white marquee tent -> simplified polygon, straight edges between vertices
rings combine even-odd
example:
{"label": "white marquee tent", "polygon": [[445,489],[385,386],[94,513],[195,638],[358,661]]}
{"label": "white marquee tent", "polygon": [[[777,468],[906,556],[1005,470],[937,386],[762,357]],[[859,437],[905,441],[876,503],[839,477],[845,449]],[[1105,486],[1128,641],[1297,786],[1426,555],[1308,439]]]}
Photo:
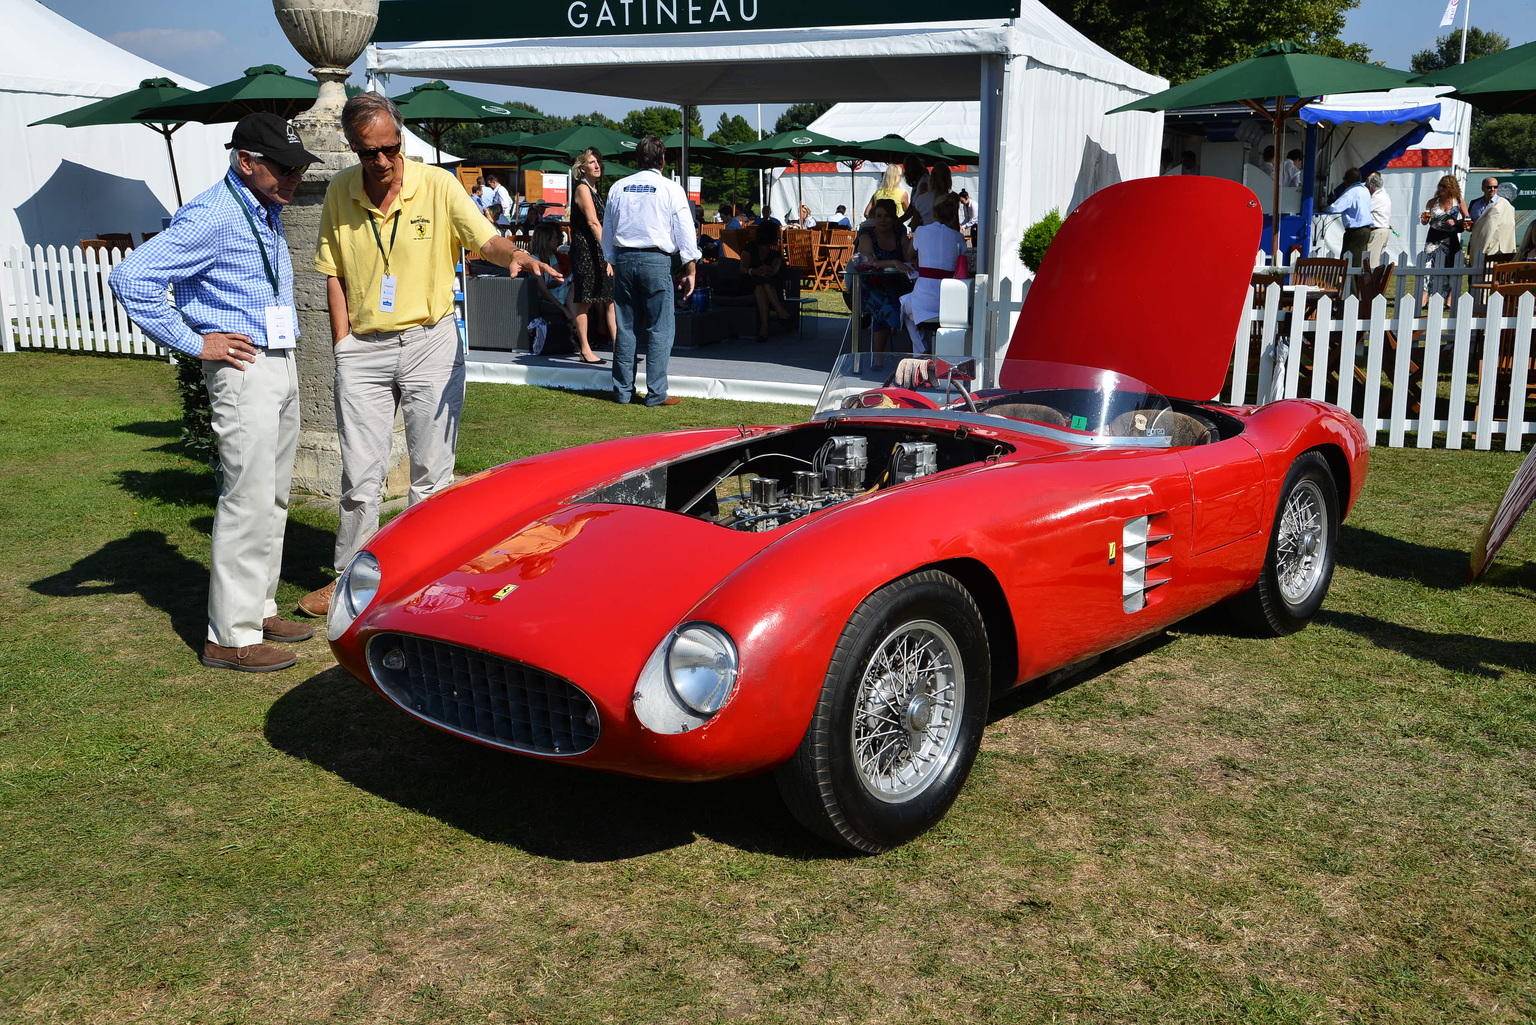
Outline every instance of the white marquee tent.
{"label": "white marquee tent", "polygon": [[1022,279],[1026,274],[1015,249],[1025,227],[1054,206],[1064,210],[1105,184],[1156,173],[1162,130],[1161,115],[1137,113],[1106,116],[1104,111],[1166,87],[1165,81],[1137,70],[1088,41],[1035,0],[1020,0],[1021,12],[1015,19],[906,25],[717,31],[501,40],[423,42],[369,49],[368,68],[374,74],[431,77],[635,98],[675,104],[828,101],[967,100],[977,102],[981,168],[978,196],[984,228],[978,261],[996,290],[999,278]]}
{"label": "white marquee tent", "polygon": [[[203,88],[95,36],[33,0],[0,0],[0,124],[0,142],[6,157],[0,164],[0,254],[20,245],[70,245],[104,231],[153,232],[177,206],[165,141],[160,135],[141,125],[85,127],[27,126],[33,122],[136,88],[144,78],[169,77],[185,88]],[[184,195],[190,197],[218,176],[225,166],[229,127],[188,124],[173,136]]]}
{"label": "white marquee tent", "polygon": [[[76,25],[33,0],[0,0],[0,146],[6,157],[0,164],[0,255],[14,246],[69,245],[102,232],[148,232],[157,230],[178,205],[165,143],[160,134],[138,124],[70,128],[32,123],[135,88],[146,78],[166,77],[193,91],[204,87],[126,51]],[[226,148],[233,125],[188,123],[173,135],[183,197],[189,199],[217,181],[228,167]],[[406,152],[414,158],[432,160],[433,147],[407,132]]]}

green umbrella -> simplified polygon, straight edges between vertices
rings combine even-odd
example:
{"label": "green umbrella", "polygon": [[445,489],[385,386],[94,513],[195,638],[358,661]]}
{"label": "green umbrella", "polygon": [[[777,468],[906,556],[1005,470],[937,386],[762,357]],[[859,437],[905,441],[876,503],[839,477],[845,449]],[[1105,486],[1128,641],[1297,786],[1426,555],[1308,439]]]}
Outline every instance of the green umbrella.
{"label": "green umbrella", "polygon": [[[633,153],[640,140],[597,124],[579,123],[568,127],[534,135],[525,140],[531,145],[550,151],[566,155],[572,159],[585,149],[594,148],[603,156],[626,155]],[[481,141],[482,144],[496,144],[497,136]]]}
{"label": "green umbrella", "polygon": [[694,139],[690,144],[690,159],[709,165],[732,170],[732,195],[737,185],[736,176],[743,170],[763,170],[790,166],[791,161],[788,157],[742,152],[743,147],[757,143],[748,142],[725,145],[710,143],[708,148],[702,148],[694,155],[693,146],[700,140]]}
{"label": "green umbrella", "polygon": [[1513,113],[1536,114],[1536,42],[1531,42],[1452,67],[1411,79],[1412,84],[1455,86],[1455,92],[1450,96],[1468,102],[1490,115]]}
{"label": "green umbrella", "polygon": [[[1283,41],[1266,45],[1253,57],[1112,110],[1110,114],[1128,111],[1160,111],[1238,102],[1246,105],[1272,122],[1275,152],[1281,153],[1284,122],[1305,106],[1328,94],[1383,91],[1406,85],[1411,77],[1408,73],[1358,62],[1310,54],[1293,42]],[[1278,262],[1279,238],[1279,176],[1275,174],[1272,212],[1272,259]]]}
{"label": "green umbrella", "polygon": [[178,119],[152,121],[140,117],[140,111],[193,93],[167,78],[143,79],[138,88],[32,123],[29,127],[40,125],[59,125],[65,127],[81,127],[133,123],[142,124],[161,135],[165,139],[172,172],[178,207],[182,204],[179,176],[171,137],[186,121]]}
{"label": "green umbrella", "polygon": [[416,86],[406,94],[392,98],[406,123],[421,126],[432,139],[436,155],[440,161],[441,135],[449,125],[489,120],[544,120],[543,115],[515,106],[499,104],[454,91],[441,81],[430,81]]}
{"label": "green umbrella", "polygon": [[877,161],[883,163],[902,163],[910,156],[917,156],[925,165],[941,162],[945,156],[929,145],[915,144],[896,134],[888,134],[882,138],[866,142],[848,143],[833,150],[838,156],[853,159]]}
{"label": "green umbrella", "polygon": [[242,77],[141,111],[139,117],[148,120],[173,119],[211,124],[237,121],[247,114],[260,111],[271,112],[287,120],[312,107],[319,93],[319,84],[314,79],[302,79],[287,75],[283,67],[268,64],[247,68]]}
{"label": "green umbrella", "polygon": [[752,155],[791,157],[797,165],[797,207],[803,204],[803,173],[798,166],[807,156],[824,152],[840,152],[851,146],[849,142],[797,127],[753,143],[743,144],[736,149],[740,153]]}
{"label": "green umbrella", "polygon": [[979,153],[951,143],[940,136],[924,144],[925,148],[938,154],[951,164],[975,165],[979,163],[980,157]]}

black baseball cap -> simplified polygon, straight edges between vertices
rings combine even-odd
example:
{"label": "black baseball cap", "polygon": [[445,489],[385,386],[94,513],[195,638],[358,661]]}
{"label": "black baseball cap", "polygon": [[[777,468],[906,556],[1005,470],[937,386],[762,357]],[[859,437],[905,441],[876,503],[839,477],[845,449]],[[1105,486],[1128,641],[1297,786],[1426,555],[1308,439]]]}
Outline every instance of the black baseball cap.
{"label": "black baseball cap", "polygon": [[294,129],[278,115],[267,112],[256,112],[245,116],[238,121],[226,149],[237,149],[257,152],[280,164],[295,166],[317,163],[320,158],[304,149],[302,141]]}

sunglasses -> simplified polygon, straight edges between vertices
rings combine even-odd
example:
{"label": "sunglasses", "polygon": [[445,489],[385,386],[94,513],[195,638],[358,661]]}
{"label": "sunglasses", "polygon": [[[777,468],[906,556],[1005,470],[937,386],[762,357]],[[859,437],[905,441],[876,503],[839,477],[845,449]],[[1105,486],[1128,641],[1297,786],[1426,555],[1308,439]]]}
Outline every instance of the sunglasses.
{"label": "sunglasses", "polygon": [[401,151],[401,142],[377,148],[353,149],[353,151],[362,161],[367,162],[374,160],[381,154],[390,158],[394,157]]}
{"label": "sunglasses", "polygon": [[309,168],[310,164],[286,165],[267,157],[260,158],[268,163],[274,170],[279,177],[286,177],[301,174]]}

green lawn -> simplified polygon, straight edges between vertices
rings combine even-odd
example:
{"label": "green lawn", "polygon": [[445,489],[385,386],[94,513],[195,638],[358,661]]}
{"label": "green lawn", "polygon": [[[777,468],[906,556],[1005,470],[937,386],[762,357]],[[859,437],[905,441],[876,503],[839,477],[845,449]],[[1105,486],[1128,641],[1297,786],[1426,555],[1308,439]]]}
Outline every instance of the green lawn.
{"label": "green lawn", "polygon": [[[1376,450],[1366,496],[1343,532],[1333,594],[1312,628],[1280,641],[1237,637],[1210,616],[1051,694],[1029,693],[999,708],[972,779],[946,822],[918,841],[879,858],[843,857],[799,833],[766,780],[687,786],[616,778],[502,755],[416,725],[337,670],[321,640],[299,646],[299,667],[263,677],[199,667],[212,495],[209,472],[177,454],[172,368],[153,360],[21,353],[0,358],[0,1022],[25,1023],[482,1023],[795,1022],[1370,1023],[1531,1022],[1536,1005],[1536,519],[1523,523],[1484,584],[1461,587],[1466,551],[1520,460],[1517,453]],[[526,387],[471,386],[460,469],[623,432],[797,418],[802,409],[698,401],[655,411]],[[283,601],[322,582],[332,539],[324,515],[306,510],[290,525]],[[645,579],[630,573],[569,617],[572,643],[602,644],[604,620],[645,599]]]}

